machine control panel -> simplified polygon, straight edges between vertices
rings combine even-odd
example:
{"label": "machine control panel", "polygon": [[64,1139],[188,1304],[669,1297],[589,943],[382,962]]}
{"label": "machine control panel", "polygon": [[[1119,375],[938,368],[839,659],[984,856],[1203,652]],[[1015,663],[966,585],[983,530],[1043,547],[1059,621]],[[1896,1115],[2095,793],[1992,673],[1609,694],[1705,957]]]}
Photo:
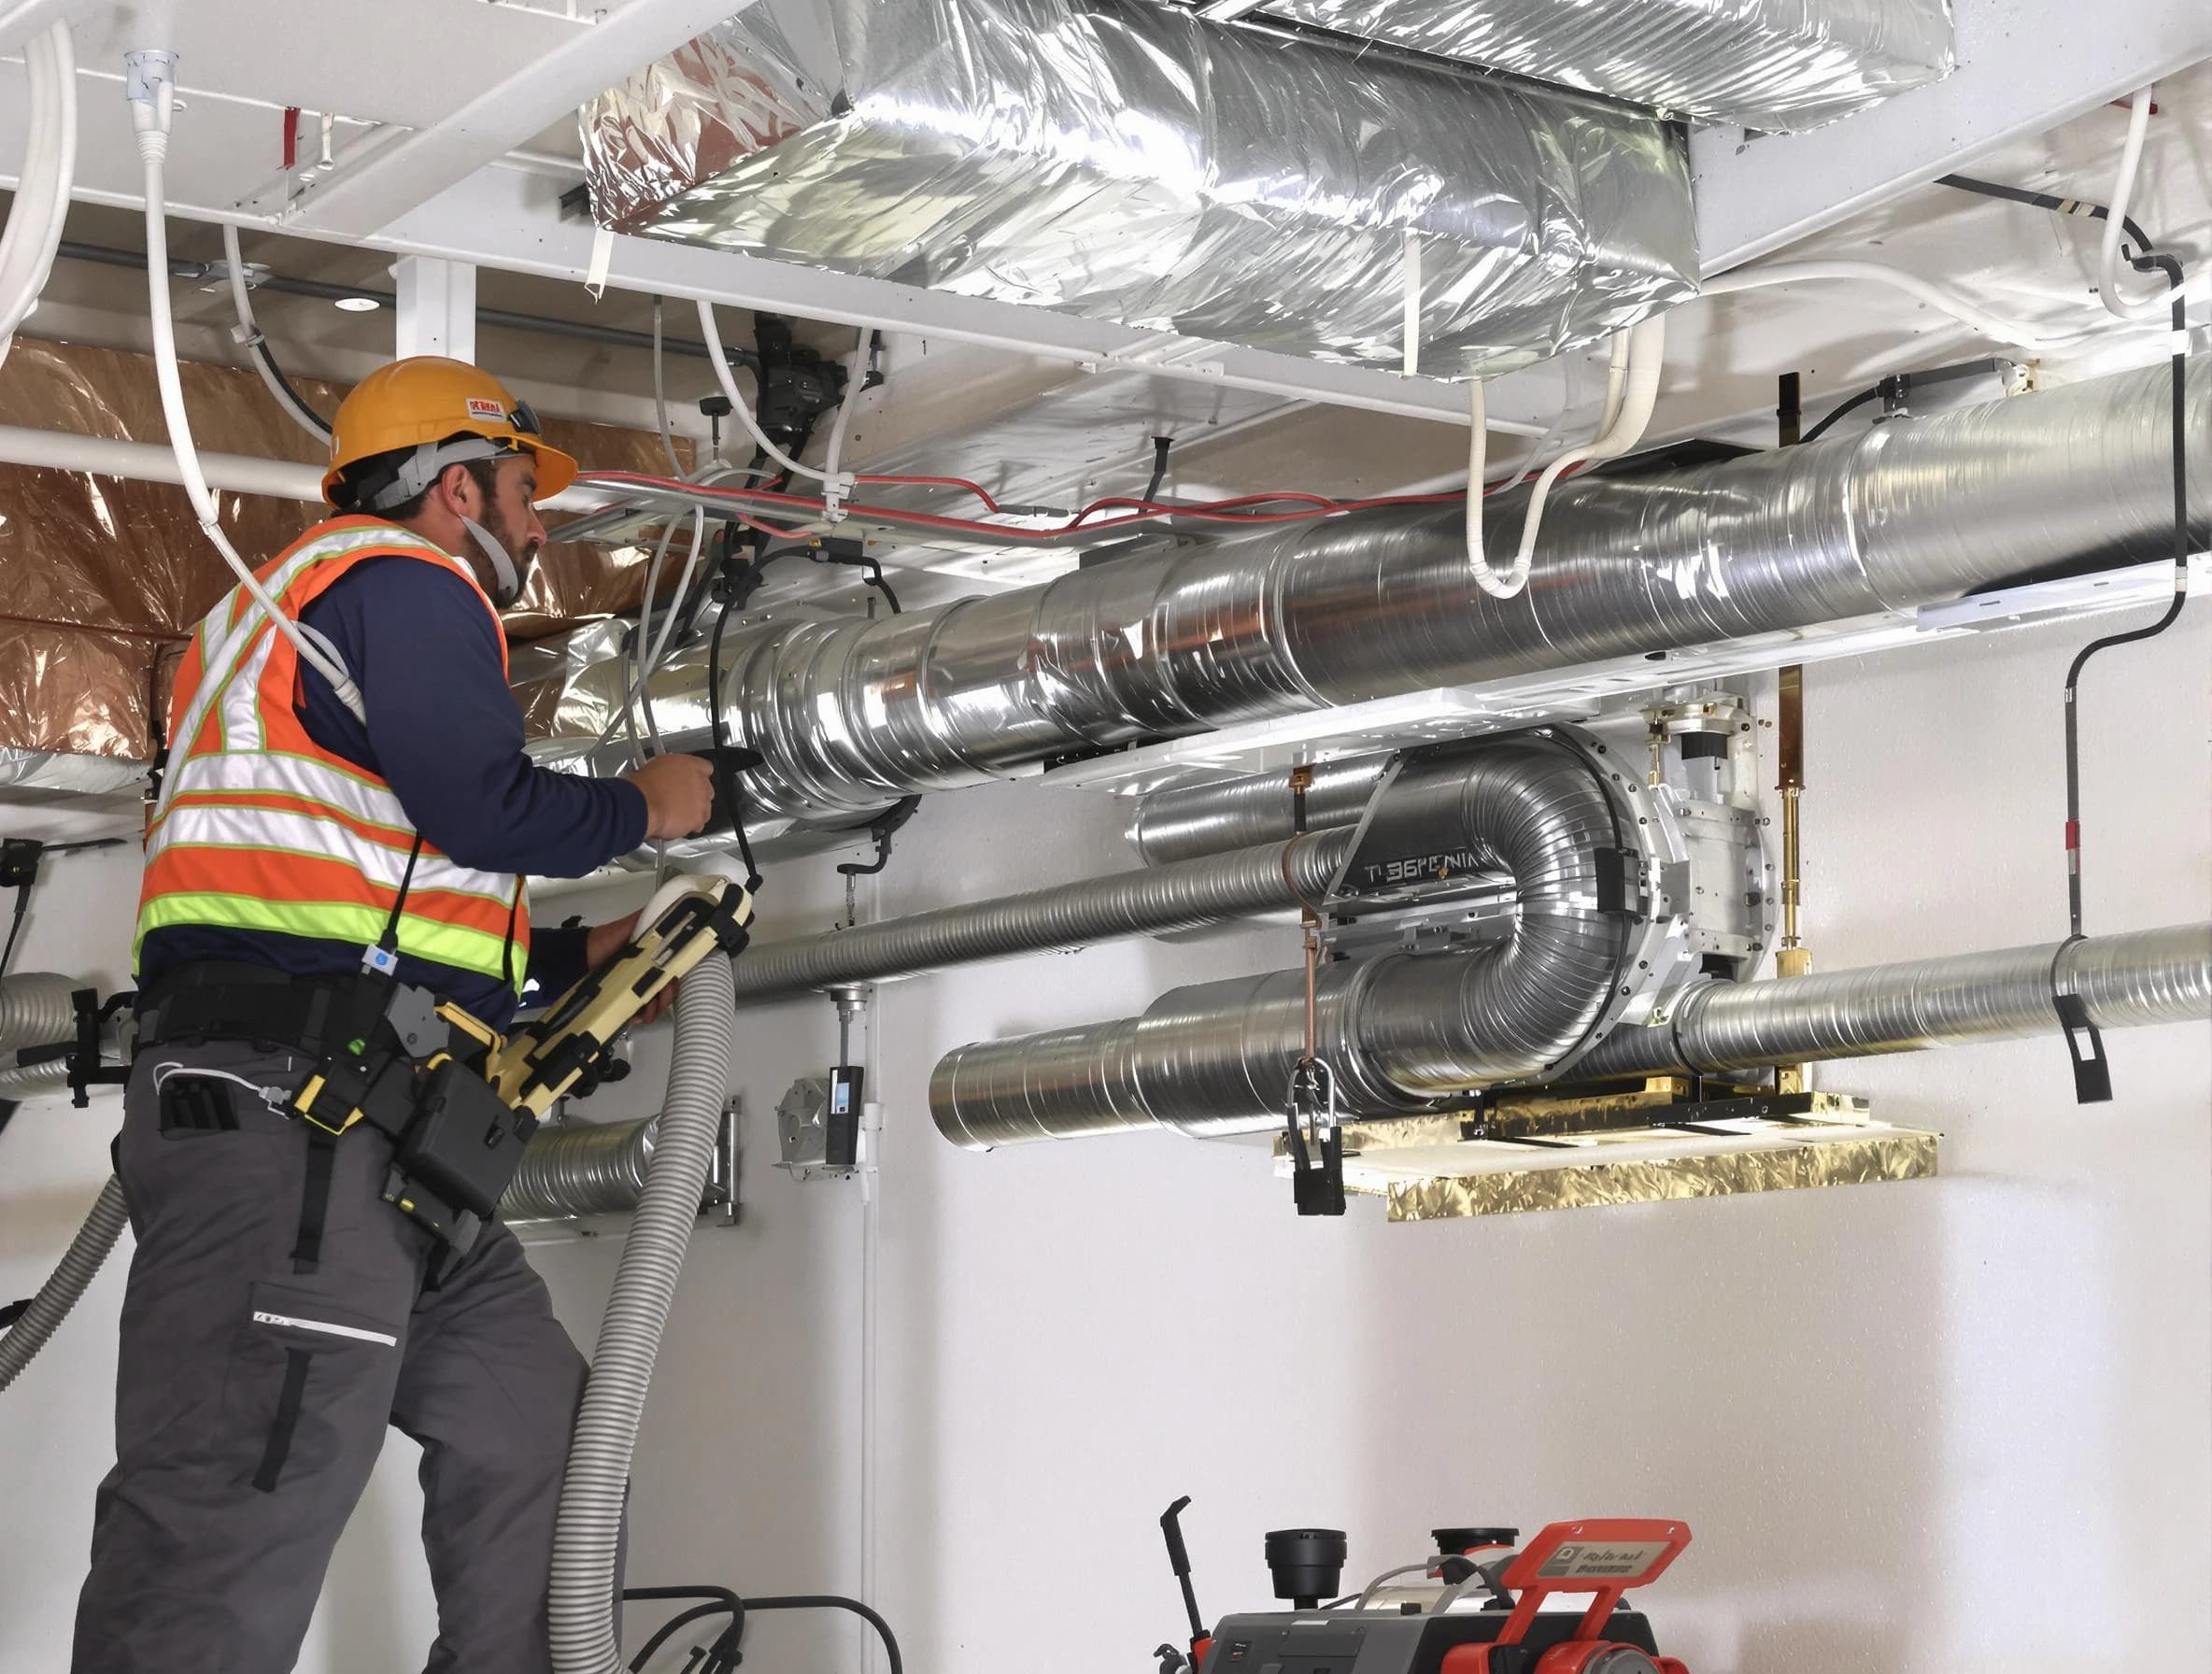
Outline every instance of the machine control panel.
{"label": "machine control panel", "polygon": [[[1457,1610],[1442,1615],[1392,1615],[1380,1612],[1292,1612],[1229,1616],[1216,1626],[1202,1674],[1439,1674],[1447,1653],[1460,1646],[1494,1643],[1509,1619],[1502,1609],[1475,1611]],[[1580,1610],[1559,1610],[1538,1614],[1523,1643],[1538,1652],[1566,1640],[1581,1618]],[[1646,1618],[1638,1611],[1616,1610],[1604,1626],[1607,1640],[1657,1653]]]}

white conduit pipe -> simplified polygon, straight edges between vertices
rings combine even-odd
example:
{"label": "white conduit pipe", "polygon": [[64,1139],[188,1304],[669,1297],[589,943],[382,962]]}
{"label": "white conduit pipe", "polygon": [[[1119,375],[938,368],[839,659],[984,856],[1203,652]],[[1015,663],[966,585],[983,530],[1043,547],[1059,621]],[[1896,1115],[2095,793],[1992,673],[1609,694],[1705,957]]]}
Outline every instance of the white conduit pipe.
{"label": "white conduit pipe", "polygon": [[12,1383],[70,1312],[107,1256],[129,1218],[121,1183],[111,1176],[57,1268],[19,1319],[0,1341],[0,1392]]}
{"label": "white conduit pipe", "polygon": [[1904,270],[1871,262],[1845,260],[1829,260],[1780,263],[1738,269],[1703,279],[1699,293],[1708,297],[1814,281],[1881,284],[1904,292],[1946,314],[1994,342],[2037,350],[2056,349],[2079,340],[2079,333],[2052,334],[1992,313],[1944,288]]}
{"label": "white conduit pipe", "polygon": [[175,54],[164,50],[140,50],[126,55],[134,127],[143,165],[149,306],[153,353],[165,421],[184,487],[202,529],[275,629],[290,638],[302,660],[320,673],[350,713],[366,724],[365,707],[350,674],[328,645],[284,614],[222,531],[218,504],[202,473],[194,449],[181,386],[170,305],[165,215],[164,167],[174,94]]}
{"label": "white conduit pipe", "polygon": [[573,1440],[559,1511],[547,1615],[555,1674],[621,1674],[624,1666],[614,1628],[617,1550],[631,1456],[662,1334],[711,1169],[734,1045],[735,1006],[731,961],[715,953],[686,975],[677,1000],[675,1052],[648,1176],[604,1314]]}
{"label": "white conduit pipe", "polygon": [[16,330],[35,305],[51,270],[69,205],[77,153],[77,76],[70,33],[66,21],[57,21],[25,46],[25,62],[29,89],[29,121],[24,164],[4,232],[0,230],[0,363],[5,362]]}
{"label": "white conduit pipe", "polygon": [[2156,92],[2155,83],[2134,93],[2121,160],[2108,200],[2099,254],[2099,295],[2104,307],[2117,318],[2131,320],[2170,321],[2172,302],[2167,292],[2133,301],[2122,294],[2120,263],[2120,248]]}

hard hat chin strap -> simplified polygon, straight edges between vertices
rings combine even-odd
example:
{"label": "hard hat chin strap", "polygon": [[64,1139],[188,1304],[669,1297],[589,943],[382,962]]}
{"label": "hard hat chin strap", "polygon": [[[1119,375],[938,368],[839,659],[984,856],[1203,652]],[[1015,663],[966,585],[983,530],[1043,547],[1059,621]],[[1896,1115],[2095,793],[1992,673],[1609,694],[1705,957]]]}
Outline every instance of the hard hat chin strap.
{"label": "hard hat chin strap", "polygon": [[481,524],[462,515],[460,521],[494,570],[498,582],[491,594],[494,603],[503,608],[512,605],[519,596],[524,577],[503,543]]}

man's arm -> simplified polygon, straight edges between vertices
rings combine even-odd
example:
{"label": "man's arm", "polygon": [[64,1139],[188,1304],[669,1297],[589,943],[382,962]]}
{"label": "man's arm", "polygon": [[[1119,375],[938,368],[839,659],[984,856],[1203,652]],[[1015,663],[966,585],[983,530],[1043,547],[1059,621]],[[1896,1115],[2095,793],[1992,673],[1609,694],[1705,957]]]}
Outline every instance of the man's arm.
{"label": "man's arm", "polygon": [[368,716],[365,730],[341,706],[318,673],[303,671],[303,719],[312,739],[386,779],[426,841],[461,864],[483,871],[556,876],[580,876],[646,841],[647,797],[626,780],[587,778],[540,767],[525,756],[522,715],[503,676],[498,631],[481,598],[461,576],[422,560],[396,557],[363,561],[315,601],[302,619],[331,637],[358,684]]}

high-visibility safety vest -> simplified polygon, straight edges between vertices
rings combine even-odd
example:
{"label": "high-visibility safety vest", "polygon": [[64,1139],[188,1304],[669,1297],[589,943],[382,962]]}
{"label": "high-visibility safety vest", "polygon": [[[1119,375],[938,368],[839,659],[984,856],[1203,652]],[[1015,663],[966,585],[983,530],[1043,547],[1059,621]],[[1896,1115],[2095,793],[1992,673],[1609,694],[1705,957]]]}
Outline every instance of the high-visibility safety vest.
{"label": "high-visibility safety vest", "polygon": [[[384,779],[317,745],[299,719],[301,665],[291,639],[276,630],[241,584],[202,621],[179,667],[171,704],[171,760],[149,830],[134,958],[149,931],[182,925],[278,933],[365,947],[378,943],[398,902],[397,943],[403,955],[523,985],[529,943],[528,912],[520,877],[461,867],[425,842],[407,871],[418,835]],[[409,531],[374,518],[346,515],[319,524],[256,575],[286,615],[293,618],[360,562],[394,556],[436,564],[466,579],[498,627],[498,614],[465,563]]]}

